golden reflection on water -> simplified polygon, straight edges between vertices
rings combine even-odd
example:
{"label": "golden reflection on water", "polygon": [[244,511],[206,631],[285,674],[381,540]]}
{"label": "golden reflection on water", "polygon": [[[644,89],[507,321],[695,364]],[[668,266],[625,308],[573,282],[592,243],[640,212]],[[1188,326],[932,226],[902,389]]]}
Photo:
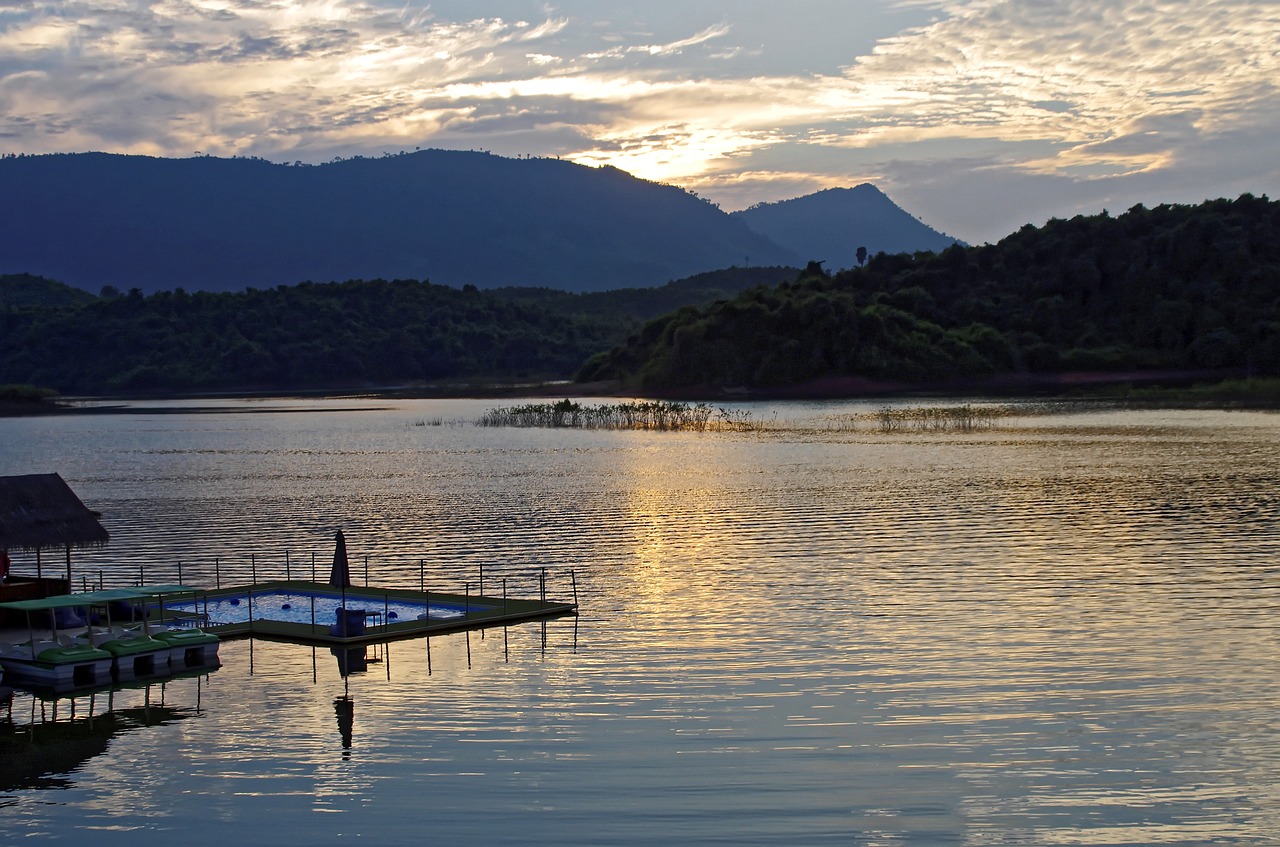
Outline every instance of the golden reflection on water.
{"label": "golden reflection on water", "polygon": [[[186,422],[166,417],[144,449],[101,422],[112,459],[66,457],[71,484],[109,521],[114,541],[83,566],[131,573],[138,562],[209,576],[212,540],[228,568],[253,554],[263,571],[331,552],[332,529],[343,525],[357,558],[370,554],[375,581],[455,590],[485,569],[490,591],[505,577],[514,593],[537,593],[536,573],[547,567],[553,596],[566,597],[573,568],[583,602],[580,619],[389,645],[383,661],[343,679],[334,656],[287,644],[236,642],[224,646],[224,668],[209,678],[202,718],[136,732],[73,776],[73,797],[53,812],[32,792],[9,798],[0,830],[61,834],[111,825],[151,833],[201,815],[214,822],[203,844],[235,828],[283,825],[292,839],[470,837],[489,843],[766,843],[943,844],[1280,843],[1280,739],[1273,729],[1280,578],[1280,426],[1272,415],[1212,413],[1101,413],[1010,419],[990,432],[921,434],[809,428],[730,434],[495,431],[411,425],[425,413],[417,407],[324,425],[327,415]],[[334,706],[344,697],[352,707],[349,727]]]}

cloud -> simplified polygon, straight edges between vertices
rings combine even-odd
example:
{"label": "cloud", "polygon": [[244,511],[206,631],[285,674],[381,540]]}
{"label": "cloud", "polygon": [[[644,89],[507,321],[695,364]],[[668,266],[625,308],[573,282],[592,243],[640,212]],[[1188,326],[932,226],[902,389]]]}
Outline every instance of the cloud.
{"label": "cloud", "polygon": [[[555,35],[565,24],[551,18],[537,25],[484,18],[460,22],[438,22],[370,5],[329,0],[303,0],[285,5],[247,0],[168,0],[161,2],[86,2],[27,8],[22,15],[0,19],[0,134],[24,139],[26,148],[62,149],[98,137],[104,146],[138,152],[244,152],[247,148],[268,151],[281,144],[334,143],[347,131],[390,138],[407,131],[426,138],[441,116],[418,105],[423,96],[460,81],[501,74],[506,61],[521,71],[542,62],[526,58],[528,43]],[[122,132],[120,117],[127,117],[136,129]]]}
{"label": "cloud", "polygon": [[[873,177],[885,187],[945,209],[964,237],[976,240],[996,233],[1007,219],[1000,207],[1024,208],[1028,221],[1044,206],[1034,192],[1069,210],[1085,203],[1152,192],[1159,203],[1162,185],[1170,194],[1215,196],[1228,185],[1252,184],[1255,193],[1277,188],[1276,168],[1265,144],[1253,150],[1238,141],[1280,133],[1280,109],[1274,80],[1280,80],[1280,20],[1275,3],[1240,0],[1118,2],[1114,0],[979,0],[939,4],[939,19],[881,40],[873,51],[847,66],[841,76],[814,79],[808,103],[827,103],[827,115],[779,127],[790,155],[772,158],[786,173],[804,172],[801,162],[818,162],[813,146],[849,151],[848,177]],[[813,189],[852,182],[831,166],[809,168]],[[726,174],[716,171],[690,181],[722,186]],[[941,191],[973,199],[951,205]],[[946,180],[927,176],[937,164]]]}
{"label": "cloud", "polygon": [[[202,152],[315,159],[454,141],[506,153],[558,154],[588,164],[612,164],[648,178],[685,184],[734,208],[800,191],[876,180],[887,190],[951,208],[937,192],[1003,184],[1018,203],[1032,187],[1067,206],[1165,185],[1187,192],[1256,181],[1256,192],[1280,188],[1265,139],[1280,131],[1280,20],[1274,0],[878,0],[806,0],[785,7],[749,0],[708,13],[692,7],[678,17],[627,4],[565,2],[524,20],[533,3],[502,2],[506,16],[481,13],[493,3],[384,6],[373,0],[10,0],[0,10],[0,147],[15,153],[97,149],[172,155]],[[959,204],[946,225],[968,240],[980,240],[1000,217],[997,196],[982,190],[990,205]],[[897,28],[849,39],[849,53],[831,62],[843,39],[827,37],[836,15]],[[828,64],[778,58],[782,49],[803,53],[812,43]],[[436,7],[477,11],[475,17],[448,17]],[[981,177],[960,180],[955,169],[968,168]]]}

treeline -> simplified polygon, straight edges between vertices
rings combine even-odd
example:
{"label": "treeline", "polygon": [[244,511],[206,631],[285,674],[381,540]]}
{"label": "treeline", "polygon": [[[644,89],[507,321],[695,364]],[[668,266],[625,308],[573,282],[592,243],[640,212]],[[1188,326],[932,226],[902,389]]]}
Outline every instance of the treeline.
{"label": "treeline", "polygon": [[711,305],[684,308],[647,324],[624,344],[589,361],[577,375],[580,380],[619,379],[636,388],[659,389],[687,386],[788,386],[831,377],[859,377],[904,382],[943,381],[1006,374],[1046,374],[1079,371],[1237,369],[1246,373],[1275,374],[1280,370],[1280,203],[1246,195],[1192,206],[1135,207],[1117,218],[1104,214],[1026,227],[994,245],[949,248],[943,252],[873,256],[865,267],[830,275],[814,262],[794,282],[775,287],[759,287]]}
{"label": "treeline", "polygon": [[656,392],[684,387],[783,387],[842,377],[916,383],[1085,371],[1231,371],[1254,376],[1280,373],[1280,203],[1248,195],[1191,206],[1168,205],[1027,226],[994,245],[949,248],[939,253],[877,254],[863,267],[831,275],[815,262],[803,271],[783,268],[727,269],[658,287],[579,295],[547,289],[460,289],[413,280],[312,283],[235,293],[110,291],[96,297],[34,276],[0,277],[0,383],[47,386],[66,393],[314,388],[424,383],[529,381],[575,377],[581,381],[618,379],[634,389]]}
{"label": "treeline", "polygon": [[99,297],[41,278],[24,275],[0,276],[0,382],[49,386],[64,393],[341,387],[429,382],[538,380],[570,377],[589,356],[622,341],[645,320],[682,305],[730,297],[749,287],[795,277],[794,268],[727,269],[654,288],[579,295],[545,289],[460,289],[411,280],[310,283],[236,293],[188,293],[180,289],[146,296],[136,290],[123,294],[107,287]]}

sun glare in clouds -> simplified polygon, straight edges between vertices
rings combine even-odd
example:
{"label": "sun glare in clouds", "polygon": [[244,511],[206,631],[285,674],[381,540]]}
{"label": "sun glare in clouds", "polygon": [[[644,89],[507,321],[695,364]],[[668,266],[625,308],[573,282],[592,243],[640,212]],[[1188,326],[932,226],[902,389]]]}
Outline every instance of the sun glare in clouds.
{"label": "sun glare in clouds", "polygon": [[[591,165],[611,164],[640,176],[715,192],[732,208],[885,174],[909,188],[914,161],[922,172],[949,158],[971,162],[979,149],[982,168],[1083,182],[1165,174],[1193,163],[1206,180],[1239,172],[1262,181],[1254,191],[1277,190],[1280,173],[1267,150],[1238,140],[1280,133],[1280,6],[1270,0],[936,0],[912,27],[882,34],[865,52],[806,74],[774,72],[764,63],[774,45],[745,41],[730,4],[711,22],[691,10],[683,33],[674,33],[667,12],[663,39],[645,27],[646,9],[601,3],[588,21],[547,8],[536,21],[485,15],[487,3],[475,2],[473,19],[443,19],[430,5],[394,7],[346,0],[162,0],[35,0],[0,9],[0,152],[103,150],[185,156],[194,151],[310,160],[424,146],[487,148],[503,154],[557,155]],[[778,16],[797,31],[821,32],[820,4],[809,3],[803,16]],[[860,0],[870,6],[902,8],[903,0]]]}

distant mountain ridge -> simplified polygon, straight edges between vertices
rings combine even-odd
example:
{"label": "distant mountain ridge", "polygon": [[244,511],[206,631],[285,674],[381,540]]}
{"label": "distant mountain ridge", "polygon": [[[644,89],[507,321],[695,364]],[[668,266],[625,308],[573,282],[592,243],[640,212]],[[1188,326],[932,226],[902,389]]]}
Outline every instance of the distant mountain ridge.
{"label": "distant mountain ridge", "polygon": [[799,253],[806,258],[823,262],[831,269],[855,267],[857,247],[865,247],[870,255],[882,252],[891,254],[924,251],[940,252],[958,241],[929,227],[902,209],[870,183],[864,183],[853,188],[833,188],[795,199],[759,205],[730,214],[756,232]]}
{"label": "distant mountain ridge", "polygon": [[97,292],[105,284],[121,289],[230,291],[315,280],[420,278],[455,286],[541,286],[573,291],[594,291],[653,285],[750,260],[753,264],[795,266],[801,259],[681,188],[643,181],[614,168],[591,168],[556,159],[509,159],[476,152],[430,150],[375,159],[357,158],[313,166],[287,166],[254,159],[164,159],[96,153],[5,158],[0,169],[0,273],[32,273]]}
{"label": "distant mountain ridge", "polygon": [[[228,291],[347,279],[422,279],[456,287],[546,287],[575,293],[655,286],[708,271],[742,265],[799,267],[812,258],[852,265],[834,245],[846,245],[849,257],[860,243],[872,251],[920,250],[943,242],[868,184],[843,195],[828,192],[730,215],[678,187],[645,181],[611,167],[593,168],[555,159],[510,159],[479,152],[428,150],[378,158],[355,158],[311,166],[277,164],[258,159],[204,157],[169,159],[99,153],[4,157],[0,167],[0,274],[26,273],[55,279],[97,294],[104,286],[147,293],[174,289]],[[892,238],[848,227],[862,219],[915,223]],[[851,211],[859,202],[871,204],[866,212]]]}

